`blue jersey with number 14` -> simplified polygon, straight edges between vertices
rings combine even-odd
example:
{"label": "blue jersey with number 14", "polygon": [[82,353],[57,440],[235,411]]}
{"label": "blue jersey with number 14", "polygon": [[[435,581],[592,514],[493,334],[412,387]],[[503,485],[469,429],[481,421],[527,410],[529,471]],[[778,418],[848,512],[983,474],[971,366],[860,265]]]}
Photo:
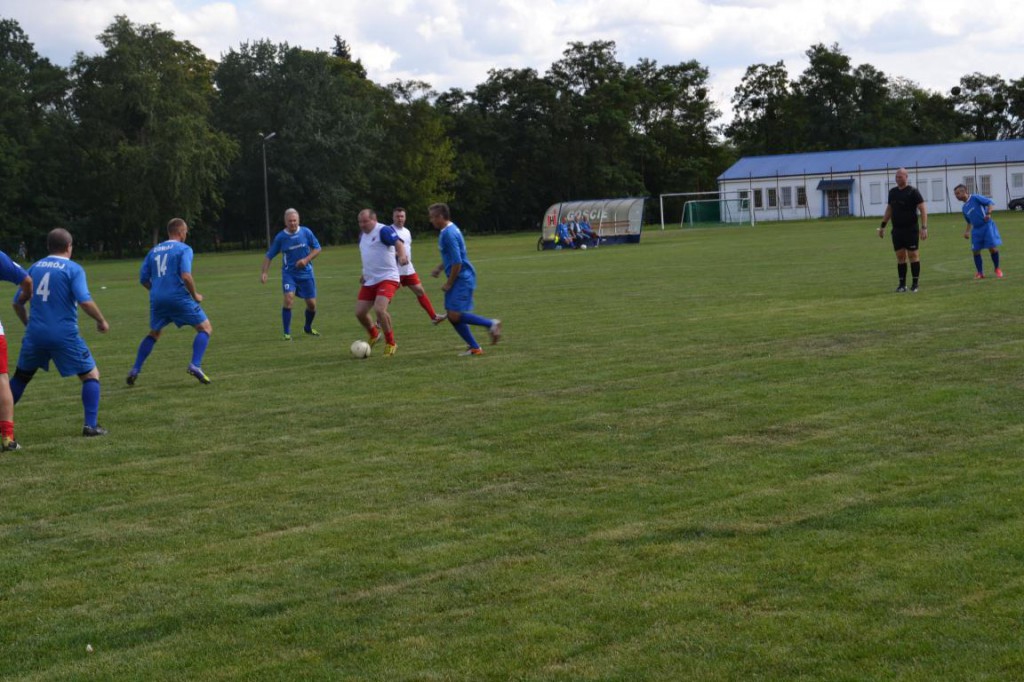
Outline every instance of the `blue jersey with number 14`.
{"label": "blue jersey with number 14", "polygon": [[144,259],[140,272],[140,284],[150,283],[150,296],[151,302],[191,301],[191,296],[185,286],[181,275],[192,271],[193,249],[183,242],[175,240],[168,240],[154,247]]}

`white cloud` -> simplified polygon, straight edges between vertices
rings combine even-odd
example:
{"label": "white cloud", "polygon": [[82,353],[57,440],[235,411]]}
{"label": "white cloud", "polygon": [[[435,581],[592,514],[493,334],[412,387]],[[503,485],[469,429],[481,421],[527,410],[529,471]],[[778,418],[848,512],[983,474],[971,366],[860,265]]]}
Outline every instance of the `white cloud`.
{"label": "white cloud", "polygon": [[42,55],[66,67],[79,49],[91,55],[101,50],[95,38],[120,13],[136,23],[155,23],[198,46],[214,59],[243,42],[264,39],[312,49],[331,49],[335,34],[347,41],[374,80],[383,84],[399,79],[425,80],[441,91],[454,87],[471,89],[485,80],[488,69],[531,67],[543,74],[572,41],[614,40],[620,60],[629,66],[646,57],[665,65],[695,59],[711,71],[712,96],[724,111],[747,66],[784,60],[792,79],[807,67],[805,52],[813,43],[838,44],[855,65],[870,63],[891,76],[902,76],[933,90],[949,90],[963,75],[977,71],[1019,79],[1024,69],[1024,31],[1015,0],[979,0],[966,8],[960,0],[932,0],[914,5],[898,5],[889,0],[860,0],[840,3],[817,0],[557,0],[389,0],[373,3],[354,0],[61,0],[0,0],[0,16],[16,19]]}

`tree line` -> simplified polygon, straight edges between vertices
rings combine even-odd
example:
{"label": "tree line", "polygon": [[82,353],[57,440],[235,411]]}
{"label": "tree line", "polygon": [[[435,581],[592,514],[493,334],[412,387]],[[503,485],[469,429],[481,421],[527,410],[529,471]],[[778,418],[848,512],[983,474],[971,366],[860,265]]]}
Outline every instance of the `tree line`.
{"label": "tree line", "polygon": [[782,62],[751,65],[733,95],[734,119],[726,125],[709,95],[709,70],[695,60],[663,65],[645,58],[630,66],[618,60],[614,41],[571,42],[544,75],[531,68],[493,69],[475,89],[439,92],[420,80],[375,84],[345,41],[336,35],[331,50],[309,50],[264,40],[243,43],[215,61],[157,25],[139,25],[120,15],[100,34],[101,54],[77,54],[66,69],[40,56],[15,19],[0,19],[0,244],[11,250],[23,239],[38,256],[46,232],[57,224],[71,229],[79,245],[94,253],[120,256],[140,253],[162,236],[162,227],[172,215],[188,220],[198,249],[264,246],[268,206],[272,232],[279,230],[283,210],[294,206],[325,243],[346,242],[358,235],[354,217],[361,207],[405,207],[414,226],[424,226],[427,205],[436,201],[450,202],[458,223],[477,233],[534,229],[547,206],[564,200],[715,190],[717,176],[740,156],[1010,138],[1024,133],[1024,81],[976,73],[963,76],[950,93],[932,92],[866,64],[855,66],[836,44],[808,48],[809,66],[793,79]]}

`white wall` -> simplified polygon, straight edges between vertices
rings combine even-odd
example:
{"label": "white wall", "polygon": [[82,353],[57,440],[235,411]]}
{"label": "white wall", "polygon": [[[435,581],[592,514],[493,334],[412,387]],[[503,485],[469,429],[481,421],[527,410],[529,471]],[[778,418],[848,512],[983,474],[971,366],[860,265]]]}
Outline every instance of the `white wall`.
{"label": "white wall", "polygon": [[[895,168],[887,172],[881,171],[846,174],[834,173],[830,176],[814,175],[760,178],[720,181],[718,190],[728,196],[736,196],[736,192],[747,191],[756,221],[790,220],[825,217],[824,192],[816,188],[821,180],[854,179],[850,192],[852,216],[881,217],[885,210],[889,188],[895,186],[894,176]],[[966,183],[973,193],[981,193],[995,200],[997,210],[1005,209],[1009,199],[1024,196],[1024,163],[1006,165],[966,166],[908,169],[910,184],[918,188],[924,198],[929,213],[959,212],[961,204],[953,195],[952,190],[957,184]],[[797,205],[798,190],[801,186],[806,191],[807,207]],[[759,208],[755,201],[757,190],[762,195]],[[775,196],[776,205],[770,206],[772,192]],[[976,179],[973,189],[967,178]],[[785,205],[788,193],[789,205]]]}

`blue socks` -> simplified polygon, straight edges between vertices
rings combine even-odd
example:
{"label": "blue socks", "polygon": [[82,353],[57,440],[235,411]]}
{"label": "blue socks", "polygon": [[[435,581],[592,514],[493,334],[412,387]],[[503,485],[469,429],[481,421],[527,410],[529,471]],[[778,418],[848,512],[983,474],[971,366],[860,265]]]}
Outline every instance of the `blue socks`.
{"label": "blue socks", "polygon": [[493,321],[471,313],[461,313],[461,322],[472,325],[483,326],[489,329],[492,325]]}
{"label": "blue socks", "polygon": [[201,367],[202,360],[208,346],[210,338],[209,334],[204,331],[201,331],[197,333],[193,343],[193,352],[191,364],[198,368]]}
{"label": "blue socks", "polygon": [[994,268],[998,269],[1000,260],[999,251],[995,251],[991,253],[991,257],[993,264]]}
{"label": "blue socks", "polygon": [[316,314],[316,312],[312,311],[307,308],[305,311],[305,324],[304,329],[306,332],[310,332],[312,328],[312,324]]}
{"label": "blue socks", "polygon": [[978,253],[973,256],[976,269],[977,273],[983,273],[983,260],[981,255],[982,254]]}
{"label": "blue socks", "polygon": [[156,339],[151,336],[147,335],[142,341],[139,346],[136,359],[132,369],[132,371],[136,373],[140,372],[144,363],[152,351],[156,343]]}
{"label": "blue socks", "polygon": [[284,334],[291,334],[290,330],[292,315],[292,310],[289,308],[282,308],[282,322],[283,326]]}
{"label": "blue socks", "polygon": [[81,394],[84,411],[85,426],[96,427],[97,425],[100,397],[100,382],[95,379],[87,379],[82,384]]}
{"label": "blue socks", "polygon": [[[475,339],[468,325],[462,320],[458,323],[453,323],[453,326],[456,331],[466,342],[470,348],[479,348],[479,345]],[[464,321],[466,316],[467,315],[463,314],[463,319]]]}

